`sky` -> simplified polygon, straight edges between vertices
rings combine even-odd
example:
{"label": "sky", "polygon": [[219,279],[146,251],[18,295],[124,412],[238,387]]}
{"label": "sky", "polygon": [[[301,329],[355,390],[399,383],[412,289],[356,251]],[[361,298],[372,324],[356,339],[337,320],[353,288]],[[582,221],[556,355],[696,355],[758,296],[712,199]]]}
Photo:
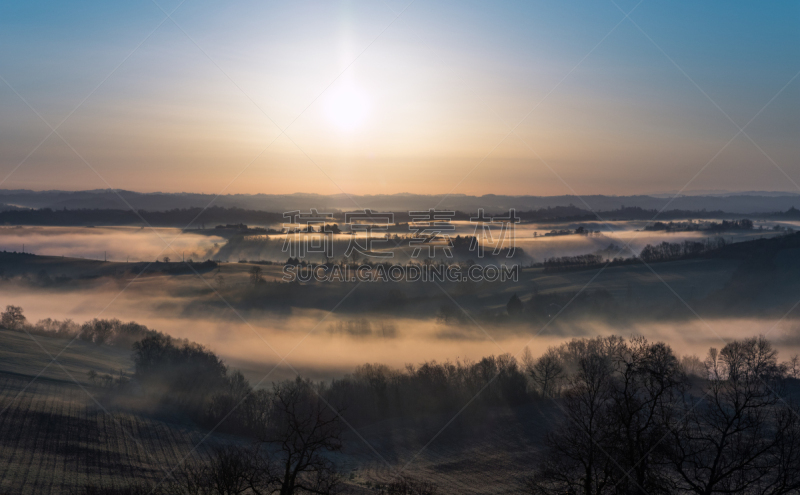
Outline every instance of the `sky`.
{"label": "sky", "polygon": [[576,194],[643,194],[670,191],[800,191],[800,3],[793,1],[760,2],[631,0],[490,2],[432,0],[280,1],[133,0],[126,2],[25,0],[0,3],[0,189],[79,190],[111,187],[145,192],[378,194],[423,193],[545,195]]}

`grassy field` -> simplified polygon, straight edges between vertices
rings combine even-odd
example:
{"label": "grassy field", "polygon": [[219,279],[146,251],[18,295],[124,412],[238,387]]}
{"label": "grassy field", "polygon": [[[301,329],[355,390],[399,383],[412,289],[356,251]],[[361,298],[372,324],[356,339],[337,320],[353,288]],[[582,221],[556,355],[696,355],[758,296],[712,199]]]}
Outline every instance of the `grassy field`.
{"label": "grassy field", "polygon": [[[165,469],[175,466],[203,437],[205,433],[172,418],[160,418],[127,410],[107,398],[104,390],[92,384],[87,375],[88,370],[106,373],[121,369],[130,372],[129,352],[75,341],[59,358],[66,371],[54,364],[37,378],[33,380],[51,359],[24,333],[0,330],[0,464],[0,493],[64,493],[89,485],[116,488],[138,483],[155,483],[166,475]],[[69,341],[35,336],[38,342],[52,354],[58,353]],[[219,440],[214,439],[199,450],[198,455],[206,455],[206,447]]]}
{"label": "grassy field", "polygon": [[137,484],[153,483],[165,476],[165,467],[176,465],[202,437],[202,433],[189,427],[118,410],[108,411],[96,404],[87,394],[96,391],[58,380],[38,380],[28,387],[29,378],[3,374],[0,378],[0,402],[5,410],[0,418],[1,459],[0,493],[64,493],[89,485],[116,488]]}

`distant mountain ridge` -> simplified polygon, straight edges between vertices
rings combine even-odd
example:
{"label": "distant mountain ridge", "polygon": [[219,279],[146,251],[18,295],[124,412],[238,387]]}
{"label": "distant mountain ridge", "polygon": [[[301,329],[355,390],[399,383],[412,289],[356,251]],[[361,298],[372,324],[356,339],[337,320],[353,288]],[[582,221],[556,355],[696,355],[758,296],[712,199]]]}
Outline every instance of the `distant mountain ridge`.
{"label": "distant mountain ridge", "polygon": [[600,195],[520,196],[498,195],[469,196],[460,194],[446,195],[425,195],[406,193],[387,195],[323,195],[302,193],[288,194],[232,194],[219,196],[197,193],[144,193],[121,190],[117,192],[105,190],[63,191],[0,190],[0,205],[5,209],[21,208],[84,209],[128,209],[128,205],[139,210],[162,211],[180,208],[202,208],[212,203],[216,206],[275,212],[310,209],[347,211],[368,208],[379,211],[425,210],[431,208],[471,211],[483,208],[488,212],[506,211],[510,208],[525,211],[545,208],[574,206],[585,210],[608,211],[626,207],[637,207],[649,210],[660,209],[699,211],[703,210],[745,214],[751,213],[785,211],[793,207],[800,207],[800,195],[790,193],[752,192],[700,195],[682,195],[674,198],[668,195],[641,195],[619,196]]}

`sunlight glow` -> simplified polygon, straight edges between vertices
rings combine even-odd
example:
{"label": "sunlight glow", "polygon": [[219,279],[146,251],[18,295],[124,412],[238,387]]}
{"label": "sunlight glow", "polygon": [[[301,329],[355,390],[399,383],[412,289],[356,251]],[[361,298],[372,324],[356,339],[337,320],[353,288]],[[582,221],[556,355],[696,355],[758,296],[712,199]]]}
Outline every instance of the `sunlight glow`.
{"label": "sunlight glow", "polygon": [[365,121],[369,111],[369,103],[366,95],[362,92],[351,86],[347,86],[339,89],[332,94],[328,101],[326,111],[329,120],[338,128],[345,131],[351,131],[361,126]]}

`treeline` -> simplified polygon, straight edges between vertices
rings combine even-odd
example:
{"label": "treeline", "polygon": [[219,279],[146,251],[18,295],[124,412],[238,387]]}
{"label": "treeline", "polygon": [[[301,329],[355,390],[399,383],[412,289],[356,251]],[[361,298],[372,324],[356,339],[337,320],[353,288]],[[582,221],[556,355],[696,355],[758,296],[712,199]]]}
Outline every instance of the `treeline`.
{"label": "treeline", "polygon": [[130,272],[134,274],[152,273],[156,272],[165,273],[173,275],[201,273],[205,273],[218,268],[218,262],[211,260],[197,262],[190,259],[186,261],[170,261],[168,257],[163,260],[157,260],[153,263],[144,264],[140,262],[130,268]]}
{"label": "treeline", "polygon": [[[257,441],[253,448],[227,447],[216,450],[210,462],[191,463],[175,472],[168,485],[195,493],[229,493],[210,483],[224,479],[254,492],[283,493],[311,492],[334,493],[342,480],[328,454],[342,449],[343,414],[354,427],[387,418],[453,412],[471,403],[470,412],[486,407],[515,406],[534,401],[550,401],[558,410],[541,453],[534,460],[526,488],[530,494],[745,494],[786,495],[800,491],[800,414],[797,401],[800,357],[781,363],[773,346],[764,336],[732,341],[720,349],[710,348],[704,359],[693,356],[678,357],[667,344],[636,337],[625,339],[617,336],[575,339],[550,348],[536,359],[526,348],[519,359],[507,354],[471,362],[429,362],[399,370],[379,364],[360,365],[352,374],[327,382],[314,383],[300,378],[278,383],[267,389],[254,389],[239,371],[231,371],[217,355],[202,346],[152,331],[132,346],[137,379],[143,393],[165,407],[185,414],[207,428],[249,437]],[[11,306],[2,315],[2,325],[12,329],[24,321],[21,310]],[[62,323],[50,331],[61,332]]]}
{"label": "treeline", "polygon": [[694,231],[701,231],[700,224],[689,222],[659,222],[661,221],[646,225],[643,229],[645,231],[661,231],[674,232],[681,231],[685,232]]}
{"label": "treeline", "polygon": [[159,211],[111,209],[25,209],[0,211],[0,224],[11,225],[42,225],[65,226],[108,225],[145,225],[142,218],[151,226],[169,226],[183,228],[213,227],[217,224],[235,224],[242,223],[264,225],[285,222],[282,213],[275,213],[232,207],[231,208],[213,206],[205,209],[200,207]]}
{"label": "treeline", "polygon": [[583,255],[556,257],[545,259],[543,266],[546,271],[558,271],[567,268],[599,265],[605,262],[605,258],[603,256],[595,254],[585,254]]}
{"label": "treeline", "polygon": [[778,363],[776,349],[763,337],[732,341],[719,350],[711,348],[703,361],[694,357],[679,359],[665,343],[651,343],[640,337],[627,340],[616,337],[577,340],[552,348],[537,360],[527,357],[528,368],[541,396],[553,397],[560,410],[560,419],[552,426],[528,487],[531,494],[553,494],[742,494],[781,495],[799,492],[800,483],[800,413],[795,392],[790,394],[788,378],[798,378],[798,357],[787,363]]}
{"label": "treeline", "polygon": [[254,390],[239,371],[231,372],[218,356],[198,344],[175,340],[160,334],[149,336],[134,345],[135,376],[147,396],[156,400],[163,407],[172,408],[189,416],[208,429],[247,436],[255,442],[250,448],[232,445],[215,449],[210,462],[188,462],[173,473],[157,493],[227,494],[232,493],[339,493],[341,478],[337,467],[330,458],[330,453],[341,451],[343,426],[336,405],[323,398],[320,386],[300,378],[275,384],[269,389]]}
{"label": "treeline", "polygon": [[[298,377],[294,380],[275,383],[268,389],[254,389],[239,371],[232,371],[212,352],[197,344],[174,340],[164,335],[152,335],[134,345],[135,376],[145,394],[159,402],[162,407],[172,408],[187,415],[208,429],[245,436],[254,442],[250,448],[231,444],[214,450],[210,462],[198,461],[189,462],[173,473],[170,480],[146,493],[186,493],[209,494],[250,493],[308,493],[325,494],[342,493],[342,479],[340,470],[330,455],[342,450],[344,424],[340,412],[345,409],[325,383],[313,383]],[[417,493],[421,495],[435,495],[436,486],[400,477],[375,487],[383,494]]]}
{"label": "treeline", "polygon": [[[741,218],[742,213],[732,213],[719,210],[710,211],[704,210],[682,210],[678,209],[662,211],[655,209],[647,209],[639,207],[621,207],[617,209],[593,212],[573,206],[565,207],[546,208],[517,213],[525,221],[588,221],[592,220],[601,221],[642,220],[652,221],[656,218],[662,220],[713,219],[732,219]],[[770,219],[800,219],[800,210],[792,207],[784,212],[753,213],[746,215],[753,218]]]}
{"label": "treeline", "polygon": [[[490,406],[519,405],[531,399],[528,380],[514,357],[507,355],[485,357],[477,362],[438,363],[434,361],[398,370],[379,364],[365,364],[343,378],[314,384],[314,391],[331,404],[346,404],[348,421],[355,425],[365,424],[386,418],[446,412],[470,400],[483,390],[475,404]],[[269,391],[261,389],[255,391],[240,372],[231,370],[212,352],[197,344],[172,339],[162,334],[154,334],[133,345],[136,376],[144,390],[156,397],[166,406],[176,408],[207,427],[217,426],[221,431],[255,437],[263,434],[264,410],[271,401]]]}
{"label": "treeline", "polygon": [[[116,277],[121,277],[127,272],[135,275],[161,273],[173,275],[204,273],[217,269],[218,263],[211,260],[196,262],[190,259],[186,261],[167,261],[157,260],[153,262],[137,262],[126,265],[126,269],[117,269],[109,275]],[[63,274],[52,276],[46,269],[42,268],[37,273],[23,273],[17,277],[22,282],[31,286],[47,288],[55,288],[67,286],[77,279]],[[102,277],[100,273],[79,275],[78,280],[96,279]],[[22,254],[18,253],[11,256],[4,256],[0,252],[0,262],[13,256],[28,256],[32,257],[37,255]],[[9,278],[4,269],[0,266],[0,277]]]}
{"label": "treeline", "polygon": [[626,258],[622,257],[608,258],[599,254],[589,254],[548,258],[542,264],[545,272],[552,272],[582,269],[597,268],[605,265],[616,266],[639,263],[641,261],[648,263],[679,260],[693,258],[706,255],[711,252],[719,250],[729,244],[723,237],[716,237],[701,241],[693,241],[687,240],[676,243],[664,242],[654,245],[647,244],[637,256]]}
{"label": "treeline", "polygon": [[[800,358],[781,363],[771,343],[762,337],[732,341],[719,350],[711,348],[703,361],[693,355],[679,359],[667,344],[636,338],[605,337],[576,339],[548,349],[541,357],[533,358],[527,348],[519,361],[510,355],[485,358],[475,363],[428,363],[398,371],[379,364],[360,365],[350,376],[317,385],[300,379],[275,385],[272,390],[254,390],[238,372],[231,373],[214,354],[194,344],[177,344],[162,336],[149,337],[134,347],[137,376],[146,392],[158,394],[211,427],[256,438],[279,438],[275,407],[294,412],[293,397],[300,395],[317,406],[316,415],[326,410],[332,423],[341,411],[354,426],[396,416],[413,416],[454,411],[468,403],[478,407],[514,406],[532,401],[551,400],[559,410],[526,486],[529,492],[542,495],[615,493],[650,494],[729,493],[783,495],[800,491],[800,410],[793,389],[800,374]],[[253,454],[238,452],[236,459],[242,460]],[[214,466],[199,467],[201,474]]]}
{"label": "treeline", "polygon": [[[205,226],[210,228],[218,224],[240,224],[267,225],[284,223],[283,212],[271,212],[233,207],[212,206],[205,209],[199,207],[181,208],[159,211],[102,208],[58,209],[45,208],[37,209],[18,208],[0,211],[0,224],[11,225],[83,226],[88,225],[144,225],[142,218],[149,224],[155,226],[189,227],[193,228]],[[606,221],[629,220],[651,220],[657,216],[663,220],[735,218],[740,214],[717,211],[671,210],[662,212],[636,207],[622,207],[616,210],[593,212],[571,205],[516,212],[516,216],[524,222]],[[750,215],[756,218],[800,219],[800,211],[793,207],[785,212],[773,212]],[[462,211],[455,211],[452,220],[467,221],[478,214]],[[394,222],[399,223],[413,220],[408,212],[394,212]],[[334,218],[340,221],[344,220],[344,212],[333,211]],[[736,229],[740,227],[729,226],[725,229]]]}
{"label": "treeline", "polygon": [[800,248],[800,233],[788,231],[783,235],[740,242],[728,242],[722,237],[711,238],[704,241],[686,241],[679,243],[663,242],[659,245],[646,245],[638,257],[607,259],[600,263],[591,263],[591,258],[584,258],[579,256],[573,261],[570,257],[554,258],[558,261],[546,269],[553,271],[559,271],[575,269],[589,269],[603,266],[607,263],[612,266],[638,263],[642,260],[646,262],[672,261],[700,257],[738,259],[750,259],[756,257],[767,259],[782,250]]}
{"label": "treeline", "polygon": [[[220,395],[231,395],[241,398],[246,394],[251,394],[252,390],[242,375],[236,372],[229,372],[228,368],[218,356],[199,344],[175,339],[163,334],[156,334],[148,336],[133,344],[133,359],[135,366],[135,376],[148,396],[157,400],[161,405],[181,411],[198,422],[210,428],[228,411],[217,417],[214,404]],[[257,433],[251,429],[251,419],[246,415],[237,426],[236,433]],[[246,406],[240,413],[249,410]],[[252,394],[254,400],[259,394]]]}
{"label": "treeline", "polygon": [[668,261],[696,257],[723,247],[727,244],[724,238],[718,237],[700,241],[692,241],[686,240],[680,243],[675,243],[663,242],[654,246],[649,244],[643,248],[639,256],[640,259],[646,262],[651,262]]}
{"label": "treeline", "polygon": [[720,223],[716,222],[712,222],[707,226],[707,230],[725,231],[734,230],[752,230],[754,225],[752,220],[748,219],[742,219],[740,220],[734,220],[730,221],[724,220]]}
{"label": "treeline", "polygon": [[117,319],[100,319],[96,318],[80,324],[70,319],[58,320],[49,318],[40,320],[33,325],[28,322],[21,307],[10,305],[0,315],[0,325],[6,329],[49,337],[75,339],[100,345],[108,345],[132,349],[135,343],[151,336],[165,336],[162,333],[135,322],[123,322]]}
{"label": "treeline", "polygon": [[[734,218],[742,216],[741,214],[724,212],[719,210],[714,211],[698,210],[681,210],[677,209],[664,211],[653,209],[646,209],[639,207],[627,207],[623,206],[617,209],[593,212],[570,205],[566,207],[559,207],[545,208],[516,213],[524,221],[534,222],[553,221],[593,221],[647,220],[651,221],[657,217],[664,220],[703,219]],[[790,211],[785,213],[781,212],[750,215],[758,218],[783,217],[790,215],[795,218],[795,214]]]}
{"label": "treeline", "polygon": [[[690,222],[656,222],[650,225],[646,225],[643,230],[648,231],[662,231],[675,232],[682,231],[686,232],[691,231],[715,231],[717,232],[743,230],[752,230],[754,227],[754,222],[749,219],[743,219],[729,221],[696,223]],[[763,230],[763,226],[759,228]]]}
{"label": "treeline", "polygon": [[347,405],[348,418],[358,423],[365,423],[393,417],[405,417],[451,411],[475,398],[473,403],[476,407],[487,406],[518,406],[531,400],[525,372],[510,353],[498,356],[485,357],[476,362],[462,361],[439,363],[435,361],[425,362],[418,366],[408,365],[402,370],[394,369],[382,364],[367,364],[357,367],[353,373],[340,379],[332,380],[325,390],[326,396],[333,400]]}

